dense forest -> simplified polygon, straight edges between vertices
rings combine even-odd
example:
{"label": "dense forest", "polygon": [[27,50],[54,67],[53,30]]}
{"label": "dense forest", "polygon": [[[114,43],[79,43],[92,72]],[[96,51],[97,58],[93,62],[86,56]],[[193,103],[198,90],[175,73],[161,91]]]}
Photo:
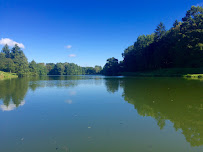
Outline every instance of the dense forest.
{"label": "dense forest", "polygon": [[34,60],[29,63],[25,55],[21,49],[16,45],[10,50],[7,44],[2,49],[1,53],[0,54],[0,71],[16,73],[20,76],[29,75],[77,75],[79,75],[100,74],[101,69],[103,68],[101,66],[89,67],[83,67],[76,65],[78,64],[70,63],[45,63],[36,63]]}
{"label": "dense forest", "polygon": [[180,22],[176,20],[171,28],[167,30],[162,22],[158,25],[154,32],[150,35],[142,35],[138,37],[136,42],[131,46],[124,50],[124,53],[122,53],[123,61],[119,61],[113,57],[108,59],[103,69],[103,74],[108,75],[118,75],[124,72],[129,72],[150,71],[159,69],[174,68],[203,68],[203,8],[199,6],[193,6],[187,12]]}

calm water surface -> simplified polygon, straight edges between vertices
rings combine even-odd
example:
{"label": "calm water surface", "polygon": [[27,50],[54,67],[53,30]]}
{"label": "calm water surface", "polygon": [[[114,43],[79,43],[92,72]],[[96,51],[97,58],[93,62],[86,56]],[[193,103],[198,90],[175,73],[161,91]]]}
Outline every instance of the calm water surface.
{"label": "calm water surface", "polygon": [[180,78],[138,78],[91,76],[80,76],[52,77],[46,77],[36,78],[24,78],[0,81],[0,152],[192,152],[203,152],[203,81],[197,80],[188,80]]}

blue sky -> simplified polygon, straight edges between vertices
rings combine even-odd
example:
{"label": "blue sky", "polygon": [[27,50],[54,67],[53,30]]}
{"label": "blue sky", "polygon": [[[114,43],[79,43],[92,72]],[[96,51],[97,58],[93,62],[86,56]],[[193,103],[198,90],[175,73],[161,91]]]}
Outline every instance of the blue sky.
{"label": "blue sky", "polygon": [[23,50],[29,61],[34,60],[37,62],[53,63],[62,62],[72,62],[82,66],[104,65],[108,57],[115,57],[122,61],[121,54],[124,50],[126,48],[134,43],[139,35],[146,34],[151,34],[159,23],[162,21],[168,30],[176,19],[180,20],[185,14],[188,9],[193,5],[202,5],[202,0],[135,0],[53,0],[0,0],[0,40],[11,40],[10,45],[17,43],[21,43],[20,45],[25,47]]}

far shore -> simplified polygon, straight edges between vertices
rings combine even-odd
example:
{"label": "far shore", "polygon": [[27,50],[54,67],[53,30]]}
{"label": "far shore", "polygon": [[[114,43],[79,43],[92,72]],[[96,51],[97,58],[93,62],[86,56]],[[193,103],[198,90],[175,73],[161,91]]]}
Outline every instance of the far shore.
{"label": "far shore", "polygon": [[203,68],[170,68],[172,69],[168,68],[170,69],[162,69],[151,71],[135,72],[125,72],[121,73],[121,75],[126,76],[143,77],[178,77],[195,78],[203,78]]}
{"label": "far shore", "polygon": [[[180,77],[196,79],[203,79],[203,68],[173,68],[169,69],[161,69],[153,71],[149,71],[135,72],[123,72],[118,75],[120,76],[124,76],[141,77]],[[18,75],[15,73],[6,72],[0,71],[0,80],[15,78],[18,78]],[[56,75],[59,76],[67,76],[65,75]],[[49,76],[53,76],[51,75],[46,75]]]}

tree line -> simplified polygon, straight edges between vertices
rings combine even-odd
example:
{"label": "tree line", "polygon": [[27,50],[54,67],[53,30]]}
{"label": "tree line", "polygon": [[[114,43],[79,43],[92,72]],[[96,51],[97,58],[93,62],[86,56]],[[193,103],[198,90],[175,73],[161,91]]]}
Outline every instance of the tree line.
{"label": "tree line", "polygon": [[31,75],[35,76],[40,75],[85,75],[96,74],[100,74],[102,68],[101,66],[89,67],[83,67],[76,65],[78,64],[70,63],[45,63],[36,63],[34,60],[29,63],[24,53],[17,44],[10,50],[9,46],[6,44],[2,49],[1,53],[0,54],[0,71],[16,73],[20,76]]}
{"label": "tree line", "polygon": [[36,63],[34,60],[29,63],[25,55],[21,49],[16,45],[10,50],[7,44],[4,46],[0,54],[0,70],[6,72],[10,72],[17,73],[19,76],[28,75],[78,75],[93,74],[118,75],[124,72],[130,72],[149,71],[166,68],[203,68],[203,8],[199,6],[193,6],[187,12],[180,22],[176,20],[171,28],[167,30],[162,22],[158,25],[154,32],[150,35],[143,35],[139,36],[134,44],[130,46],[122,52],[123,61],[119,61],[114,57],[107,59],[107,61],[102,70],[102,66],[88,67],[81,67],[76,64],[72,63]]}
{"label": "tree line", "polygon": [[135,43],[124,50],[124,53],[122,53],[123,61],[119,61],[113,57],[108,59],[102,71],[103,74],[108,75],[118,75],[123,72],[134,72],[155,70],[159,69],[168,68],[203,68],[203,8],[199,6],[193,6],[187,12],[180,22],[176,20],[173,25],[169,30],[166,30],[165,25],[161,22],[157,27],[154,32],[150,35],[142,35],[138,37]]}

